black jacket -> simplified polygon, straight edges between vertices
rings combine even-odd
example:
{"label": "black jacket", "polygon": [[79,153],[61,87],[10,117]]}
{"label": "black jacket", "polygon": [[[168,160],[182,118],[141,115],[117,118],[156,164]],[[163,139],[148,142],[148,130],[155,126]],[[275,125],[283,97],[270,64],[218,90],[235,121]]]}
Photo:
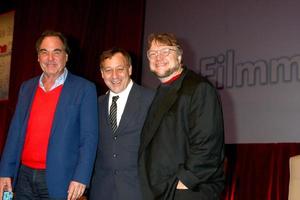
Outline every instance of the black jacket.
{"label": "black jacket", "polygon": [[[224,187],[224,174],[223,170],[224,154],[224,145],[223,122],[221,106],[217,93],[213,86],[202,77],[189,70],[185,69],[180,77],[168,87],[162,86],[159,87],[153,102],[151,106],[143,128],[139,153],[139,172],[143,194],[143,199],[148,200],[152,200],[195,199],[199,200],[208,199],[218,199]],[[181,191],[175,190],[179,179],[190,189],[185,191]]]}

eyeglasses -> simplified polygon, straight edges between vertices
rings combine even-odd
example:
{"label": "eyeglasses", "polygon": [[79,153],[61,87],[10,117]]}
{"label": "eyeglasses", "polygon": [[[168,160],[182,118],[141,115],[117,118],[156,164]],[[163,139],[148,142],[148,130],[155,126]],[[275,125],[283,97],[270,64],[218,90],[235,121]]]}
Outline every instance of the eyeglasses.
{"label": "eyeglasses", "polygon": [[172,51],[177,51],[177,50],[169,48],[163,48],[159,50],[148,50],[147,52],[147,56],[149,60],[153,60],[159,55],[161,55],[163,57],[167,57],[170,53]]}

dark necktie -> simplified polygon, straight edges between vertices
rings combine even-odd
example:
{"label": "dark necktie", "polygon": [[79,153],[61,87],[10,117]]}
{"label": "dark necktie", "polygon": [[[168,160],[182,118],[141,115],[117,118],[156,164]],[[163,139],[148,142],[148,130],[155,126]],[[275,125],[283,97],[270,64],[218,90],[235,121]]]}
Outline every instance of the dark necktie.
{"label": "dark necktie", "polygon": [[120,96],[113,96],[112,98],[112,102],[110,107],[110,111],[109,118],[111,125],[113,133],[116,131],[117,127],[117,103],[116,103],[119,97]]}

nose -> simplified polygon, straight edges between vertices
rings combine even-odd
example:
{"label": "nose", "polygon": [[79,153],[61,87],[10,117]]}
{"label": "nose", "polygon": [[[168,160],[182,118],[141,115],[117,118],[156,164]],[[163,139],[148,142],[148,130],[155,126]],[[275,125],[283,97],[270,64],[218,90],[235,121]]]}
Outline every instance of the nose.
{"label": "nose", "polygon": [[54,60],[54,56],[52,52],[51,51],[48,55],[48,60]]}
{"label": "nose", "polygon": [[115,78],[118,76],[118,73],[116,69],[113,69],[112,72],[112,77]]}
{"label": "nose", "polygon": [[156,56],[155,57],[156,60],[161,60],[164,56],[160,53],[158,52]]}

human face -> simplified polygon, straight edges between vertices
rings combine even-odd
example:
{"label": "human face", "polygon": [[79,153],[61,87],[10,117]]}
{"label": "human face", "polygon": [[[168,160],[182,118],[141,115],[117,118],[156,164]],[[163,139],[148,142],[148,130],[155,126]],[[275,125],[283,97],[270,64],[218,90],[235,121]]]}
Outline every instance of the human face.
{"label": "human face", "polygon": [[102,64],[101,70],[101,74],[104,81],[108,88],[113,92],[117,94],[125,90],[130,81],[130,77],[132,72],[132,68],[129,64],[124,56],[120,53],[116,53],[110,58],[105,59]]}
{"label": "human face", "polygon": [[157,41],[152,41],[151,46],[147,53],[149,61],[150,70],[156,75],[161,82],[163,82],[167,81],[180,72],[182,68],[181,65],[181,57],[182,57],[179,52],[177,47],[172,46],[168,46],[164,44],[156,42]]}
{"label": "human face", "polygon": [[62,74],[68,59],[68,55],[65,51],[64,45],[63,44],[59,37],[53,36],[46,36],[41,43],[38,53],[38,61],[46,77],[54,78],[55,79],[59,77]]}

